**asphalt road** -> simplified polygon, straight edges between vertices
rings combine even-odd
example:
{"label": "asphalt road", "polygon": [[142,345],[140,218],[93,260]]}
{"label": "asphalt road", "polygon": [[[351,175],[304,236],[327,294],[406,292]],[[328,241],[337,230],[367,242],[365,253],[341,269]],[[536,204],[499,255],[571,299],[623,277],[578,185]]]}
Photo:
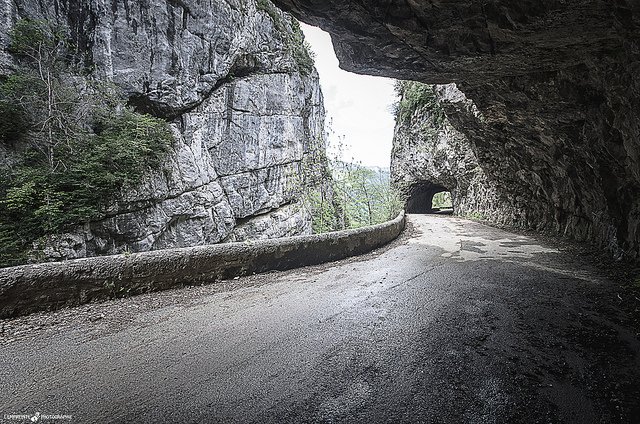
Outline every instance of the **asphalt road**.
{"label": "asphalt road", "polygon": [[603,276],[589,261],[523,236],[453,217],[412,215],[408,232],[388,247],[361,257],[321,266],[269,274],[201,287],[157,293],[5,321],[2,325],[0,356],[0,422],[21,422],[3,414],[69,414],[73,418],[40,422],[150,423],[411,422],[438,423],[640,423],[640,340],[630,312],[623,307],[629,295]]}

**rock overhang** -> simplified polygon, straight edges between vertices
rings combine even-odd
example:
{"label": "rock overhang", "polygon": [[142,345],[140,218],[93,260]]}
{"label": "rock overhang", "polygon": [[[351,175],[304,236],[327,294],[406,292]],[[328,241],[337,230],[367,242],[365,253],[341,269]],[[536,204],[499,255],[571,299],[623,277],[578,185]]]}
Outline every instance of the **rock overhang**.
{"label": "rock overhang", "polygon": [[[469,212],[486,214],[499,224],[550,231],[597,243],[617,256],[640,257],[640,117],[637,111],[640,104],[640,87],[637,70],[640,59],[640,1],[575,0],[399,1],[276,0],[275,3],[301,20],[330,32],[342,68],[352,72],[439,84],[455,82],[473,104],[473,111],[466,103],[440,99],[451,125],[466,137],[485,180],[466,196]],[[489,194],[489,198],[472,198]]]}
{"label": "rock overhang", "polygon": [[462,82],[469,84],[507,77],[565,69],[583,63],[587,59],[613,54],[622,48],[629,33],[637,30],[632,14],[640,9],[639,4],[620,2],[575,0],[522,1],[500,0],[478,2],[469,0],[452,2],[432,1],[385,1],[363,0],[354,2],[307,0],[275,0],[276,4],[303,21],[322,28],[331,34],[334,46],[342,68],[352,72],[420,81],[435,84]]}

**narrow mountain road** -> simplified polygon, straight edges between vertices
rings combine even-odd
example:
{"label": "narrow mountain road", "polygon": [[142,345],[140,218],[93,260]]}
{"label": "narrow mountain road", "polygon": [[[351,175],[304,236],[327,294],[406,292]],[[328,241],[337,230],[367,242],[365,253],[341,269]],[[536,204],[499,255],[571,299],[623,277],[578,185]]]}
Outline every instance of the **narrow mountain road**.
{"label": "narrow mountain road", "polygon": [[0,422],[20,422],[2,414],[68,414],[73,419],[59,422],[171,423],[404,422],[445,423],[640,423],[640,341],[630,313],[620,306],[626,295],[585,261],[529,238],[453,217],[411,215],[408,230],[402,238],[377,252],[332,264],[257,276],[208,286],[163,292],[4,321],[0,354]]}

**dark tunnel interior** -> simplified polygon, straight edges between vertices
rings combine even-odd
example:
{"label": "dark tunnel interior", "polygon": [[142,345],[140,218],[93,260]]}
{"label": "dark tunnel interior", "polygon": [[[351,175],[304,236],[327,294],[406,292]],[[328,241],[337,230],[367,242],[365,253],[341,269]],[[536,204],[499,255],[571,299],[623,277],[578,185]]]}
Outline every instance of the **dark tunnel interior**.
{"label": "dark tunnel interior", "polygon": [[409,190],[406,206],[406,213],[420,214],[435,213],[440,211],[440,209],[433,206],[433,198],[438,193],[450,191],[446,187],[428,182],[423,182],[412,186]]}

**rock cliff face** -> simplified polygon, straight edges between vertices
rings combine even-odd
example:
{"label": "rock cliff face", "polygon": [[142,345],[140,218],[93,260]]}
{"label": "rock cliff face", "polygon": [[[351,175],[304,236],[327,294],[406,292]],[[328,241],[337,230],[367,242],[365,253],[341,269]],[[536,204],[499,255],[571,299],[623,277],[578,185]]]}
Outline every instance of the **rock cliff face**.
{"label": "rock cliff face", "polygon": [[298,203],[301,167],[312,149],[324,148],[324,107],[317,74],[311,64],[300,61],[301,36],[295,22],[267,1],[241,0],[89,0],[55,0],[48,2],[25,0],[0,0],[0,40],[6,49],[0,49],[0,74],[10,74],[13,60],[6,51],[9,27],[20,18],[44,19],[57,22],[69,28],[78,55],[93,78],[114,84],[123,91],[134,109],[171,121],[177,141],[172,153],[162,168],[137,187],[127,188],[105,218],[65,235],[53,237],[42,246],[46,259],[63,259],[114,253],[199,245],[219,242],[311,233],[310,216]]}
{"label": "rock cliff face", "polygon": [[491,184],[479,163],[473,148],[467,137],[453,126],[447,117],[444,108],[447,102],[459,104],[471,116],[479,117],[477,108],[454,84],[442,85],[425,85],[418,83],[409,83],[401,90],[403,99],[421,93],[423,104],[405,113],[397,113],[391,161],[391,171],[392,183],[402,191],[407,201],[407,213],[430,213],[433,197],[438,192],[451,191],[455,212],[460,215],[477,216],[482,211],[483,217],[496,220],[504,213],[494,208],[500,204],[496,198],[495,190],[491,190]]}
{"label": "rock cliff face", "polygon": [[321,26],[331,33],[342,67],[357,72],[439,84],[454,83],[477,108],[477,112],[470,113],[466,102],[443,98],[441,103],[451,126],[465,137],[486,182],[469,185],[477,188],[472,196],[466,194],[468,208],[505,224],[554,231],[579,239],[598,243],[616,255],[640,257],[640,81],[637,77],[640,66],[639,30],[640,4],[636,1],[580,0],[511,1],[505,0],[440,2],[391,1],[381,2],[370,0],[351,2],[308,0],[275,0],[278,4],[304,21]]}

